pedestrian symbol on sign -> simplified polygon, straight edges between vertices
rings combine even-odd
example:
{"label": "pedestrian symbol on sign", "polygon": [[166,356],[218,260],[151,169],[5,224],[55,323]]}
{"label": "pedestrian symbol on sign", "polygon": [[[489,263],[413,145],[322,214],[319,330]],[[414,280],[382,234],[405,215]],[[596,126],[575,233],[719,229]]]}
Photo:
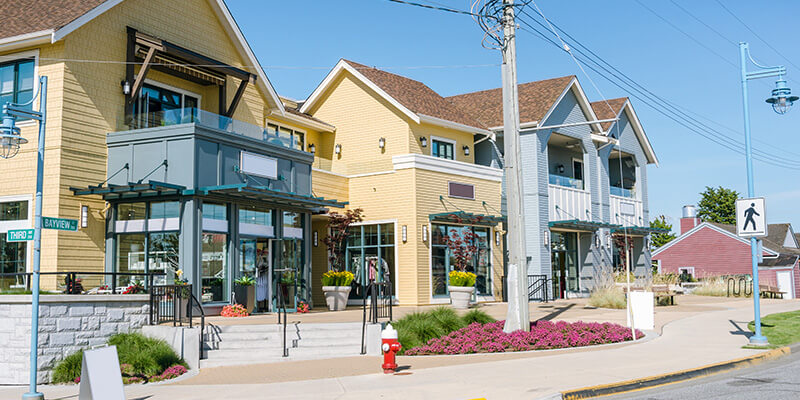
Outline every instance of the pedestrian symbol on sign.
{"label": "pedestrian symbol on sign", "polygon": [[765,206],[765,202],[764,198],[755,198],[751,199],[738,199],[736,202],[736,213],[737,235],[743,237],[761,237],[767,235],[767,230]]}

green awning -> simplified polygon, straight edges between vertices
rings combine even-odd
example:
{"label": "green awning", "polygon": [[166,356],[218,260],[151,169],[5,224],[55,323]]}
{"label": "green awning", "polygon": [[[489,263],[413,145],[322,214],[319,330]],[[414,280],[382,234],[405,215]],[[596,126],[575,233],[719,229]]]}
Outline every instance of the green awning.
{"label": "green awning", "polygon": [[502,216],[487,215],[481,214],[470,213],[463,211],[456,211],[452,212],[448,212],[432,214],[428,215],[431,222],[445,222],[463,224],[474,225],[493,226],[501,222],[505,222],[506,218]]}
{"label": "green awning", "polygon": [[102,196],[104,200],[114,200],[134,198],[170,196],[179,195],[183,194],[186,189],[184,186],[155,181],[149,181],[145,183],[130,183],[127,185],[116,185],[110,184],[106,186],[89,186],[85,188],[79,188],[71,187],[70,189],[75,196],[98,195]]}
{"label": "green awning", "polygon": [[612,233],[626,233],[630,235],[644,236],[653,233],[666,233],[670,232],[669,230],[660,228],[656,228],[635,226],[629,226],[625,227],[620,227],[612,229]]}
{"label": "green awning", "polygon": [[618,225],[601,222],[590,221],[586,221],[576,219],[572,220],[550,221],[549,228],[556,228],[576,230],[583,231],[594,231],[603,228],[608,228],[612,229],[621,227],[621,225]]}
{"label": "green awning", "polygon": [[263,201],[279,205],[287,205],[299,208],[308,209],[312,209],[328,207],[343,208],[349,203],[325,198],[278,191],[262,186],[251,186],[246,183],[203,187],[193,190],[186,190],[183,194],[188,195],[202,194],[203,195],[218,195],[241,199]]}

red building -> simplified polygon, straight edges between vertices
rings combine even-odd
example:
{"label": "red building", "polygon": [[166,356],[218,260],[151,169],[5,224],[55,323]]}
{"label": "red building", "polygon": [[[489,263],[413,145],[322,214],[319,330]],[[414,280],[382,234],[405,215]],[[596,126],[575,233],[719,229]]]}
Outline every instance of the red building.
{"label": "red building", "polygon": [[[752,273],[750,240],[736,236],[736,226],[701,221],[695,214],[693,206],[686,206],[680,222],[680,236],[652,253],[652,259],[658,264],[659,272],[691,275],[696,278],[704,278],[723,275],[748,275]],[[785,298],[800,298],[800,235],[794,233],[790,223],[770,224],[768,228],[769,235],[761,240],[763,262],[759,263],[759,275],[760,283],[779,287]]]}

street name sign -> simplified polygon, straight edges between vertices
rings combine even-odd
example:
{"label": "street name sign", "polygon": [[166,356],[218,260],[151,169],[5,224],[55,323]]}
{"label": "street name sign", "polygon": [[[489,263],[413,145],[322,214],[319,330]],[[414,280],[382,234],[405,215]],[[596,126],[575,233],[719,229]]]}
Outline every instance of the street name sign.
{"label": "street name sign", "polygon": [[78,220],[60,218],[42,217],[42,227],[45,229],[49,229],[69,231],[77,231],[78,224]]}
{"label": "street name sign", "polygon": [[750,198],[738,199],[736,202],[736,219],[737,235],[741,237],[763,237],[768,235],[768,226],[766,222],[766,216],[765,199],[761,197],[759,198]]}
{"label": "street name sign", "polygon": [[19,229],[15,230],[10,230],[7,232],[6,241],[11,242],[20,242],[29,241],[33,240],[34,236],[34,229]]}

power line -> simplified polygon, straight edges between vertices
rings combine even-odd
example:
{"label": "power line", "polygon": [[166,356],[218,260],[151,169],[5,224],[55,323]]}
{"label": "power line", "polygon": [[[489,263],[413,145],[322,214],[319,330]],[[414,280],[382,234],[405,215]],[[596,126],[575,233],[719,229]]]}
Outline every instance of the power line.
{"label": "power line", "polygon": [[710,30],[716,34],[721,38],[731,44],[737,47],[737,43],[731,40],[714,28],[679,4],[675,0],[670,0],[670,2],[680,9],[685,13]]}
{"label": "power line", "polygon": [[445,7],[436,6],[428,4],[407,1],[401,0],[386,0],[388,1],[396,3],[424,8],[453,13],[460,14],[468,15],[476,17],[480,17],[481,15],[470,12],[451,8]]}

